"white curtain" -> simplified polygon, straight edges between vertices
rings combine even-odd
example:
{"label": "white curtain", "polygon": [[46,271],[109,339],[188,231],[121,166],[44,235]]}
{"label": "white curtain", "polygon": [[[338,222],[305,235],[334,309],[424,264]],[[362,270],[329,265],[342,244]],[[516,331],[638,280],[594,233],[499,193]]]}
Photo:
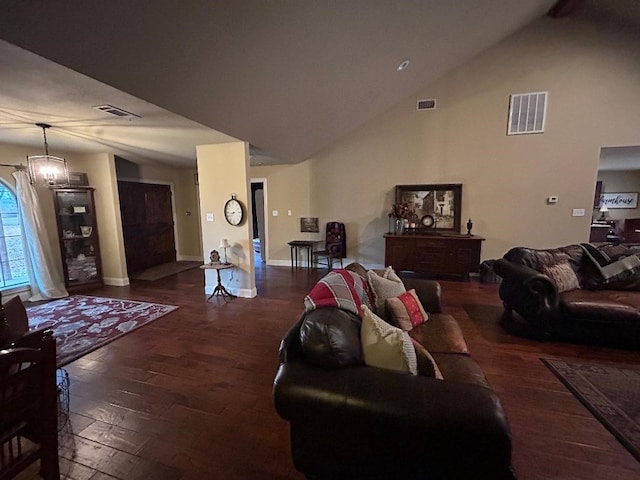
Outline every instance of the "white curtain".
{"label": "white curtain", "polygon": [[12,174],[16,181],[16,189],[18,209],[26,242],[27,249],[26,253],[32,293],[30,301],[36,301],[46,299],[66,297],[68,294],[64,285],[64,280],[60,265],[55,262],[51,249],[38,196],[35,188],[31,185],[27,172],[19,169]]}

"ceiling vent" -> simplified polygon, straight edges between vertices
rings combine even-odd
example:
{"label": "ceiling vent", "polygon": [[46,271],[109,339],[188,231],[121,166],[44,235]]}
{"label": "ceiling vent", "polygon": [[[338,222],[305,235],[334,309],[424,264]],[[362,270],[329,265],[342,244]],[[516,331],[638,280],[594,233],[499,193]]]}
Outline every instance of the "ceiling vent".
{"label": "ceiling vent", "polygon": [[124,110],[120,108],[108,104],[106,105],[94,106],[93,108],[99,111],[122,118],[141,118],[140,116]]}
{"label": "ceiling vent", "polygon": [[417,109],[418,111],[427,110],[432,110],[436,109],[436,100],[434,99],[426,99],[422,100],[418,100],[417,103]]}
{"label": "ceiling vent", "polygon": [[508,126],[508,135],[526,134],[543,133],[544,131],[548,92],[537,92],[533,93],[515,94],[511,95],[510,102]]}

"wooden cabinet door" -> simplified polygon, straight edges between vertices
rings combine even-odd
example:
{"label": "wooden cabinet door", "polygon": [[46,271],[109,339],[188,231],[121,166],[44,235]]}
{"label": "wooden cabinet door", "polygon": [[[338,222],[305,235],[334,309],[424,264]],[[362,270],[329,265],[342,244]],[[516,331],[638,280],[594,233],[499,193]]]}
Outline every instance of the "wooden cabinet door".
{"label": "wooden cabinet door", "polygon": [[171,188],[167,185],[151,184],[119,181],[118,185],[127,267],[130,273],[176,260],[173,214],[171,199]]}

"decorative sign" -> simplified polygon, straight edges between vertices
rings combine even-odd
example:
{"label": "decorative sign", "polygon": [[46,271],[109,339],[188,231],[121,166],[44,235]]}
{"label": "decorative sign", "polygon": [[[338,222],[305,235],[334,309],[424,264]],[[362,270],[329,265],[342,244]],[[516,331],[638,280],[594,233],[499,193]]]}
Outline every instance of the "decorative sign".
{"label": "decorative sign", "polygon": [[600,207],[604,206],[610,209],[633,209],[637,208],[638,196],[638,192],[633,192],[629,193],[604,193],[600,195]]}

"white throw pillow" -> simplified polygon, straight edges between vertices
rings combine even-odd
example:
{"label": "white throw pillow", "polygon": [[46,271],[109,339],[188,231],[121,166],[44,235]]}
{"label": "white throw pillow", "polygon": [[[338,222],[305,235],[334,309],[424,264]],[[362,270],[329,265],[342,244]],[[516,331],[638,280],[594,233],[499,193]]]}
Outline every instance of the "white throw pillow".
{"label": "white throw pillow", "polygon": [[367,306],[362,305],[363,315],[360,334],[364,361],[366,365],[374,367],[409,373],[417,376],[417,360],[415,350],[408,333],[387,323],[370,310]]}
{"label": "white throw pillow", "polygon": [[386,316],[385,307],[385,301],[389,298],[394,298],[407,291],[401,279],[396,274],[391,267],[388,267],[382,277],[378,275],[375,271],[370,270],[367,272],[370,288],[373,293],[377,315]]}

